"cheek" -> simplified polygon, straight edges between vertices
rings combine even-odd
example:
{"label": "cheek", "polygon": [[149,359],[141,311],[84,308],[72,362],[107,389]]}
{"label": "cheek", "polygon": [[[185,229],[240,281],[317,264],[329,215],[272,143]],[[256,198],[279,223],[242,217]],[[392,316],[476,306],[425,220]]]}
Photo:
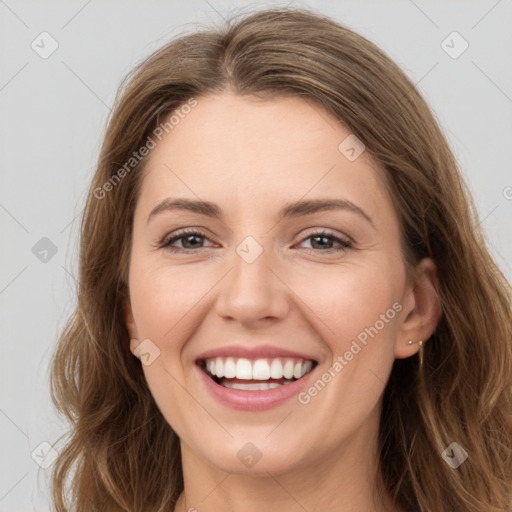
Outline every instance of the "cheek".
{"label": "cheek", "polygon": [[155,265],[134,259],[131,274],[130,287],[132,307],[140,340],[148,338],[158,347],[159,355],[150,365],[142,367],[147,383],[156,404],[169,425],[181,436],[186,435],[187,429],[196,421],[194,415],[185,414],[184,411],[195,411],[202,420],[201,413],[191,396],[186,391],[184,368],[182,358],[183,348],[198,326],[194,319],[198,313],[204,314],[204,306],[202,298],[211,286],[207,286],[205,276],[198,280],[197,269],[187,269],[183,266]]}
{"label": "cheek", "polygon": [[315,382],[299,397],[299,401],[319,424],[328,423],[340,433],[347,435],[364,423],[382,395],[394,360],[393,348],[398,326],[398,314],[401,309],[399,301],[400,272],[382,271],[387,266],[383,264],[375,267],[341,268],[318,280],[315,288],[299,288],[304,301],[316,314],[315,328],[328,346],[332,359],[325,362]]}
{"label": "cheek", "polygon": [[191,393],[186,391],[186,386],[179,368],[164,360],[165,354],[150,366],[144,367],[144,372],[148,387],[159,410],[167,422],[180,438],[187,438],[193,430],[201,432],[205,424],[209,424],[210,419],[204,409]]}
{"label": "cheek", "polygon": [[215,283],[214,276],[210,280],[198,267],[172,266],[163,264],[153,265],[135,260],[131,269],[130,290],[130,295],[134,316],[140,335],[161,342],[167,339],[178,339],[177,335],[187,326],[187,317],[195,308],[200,307],[201,299]]}
{"label": "cheek", "polygon": [[[348,349],[350,342],[361,334],[360,338],[364,338],[365,330],[376,324],[381,337],[393,337],[397,311],[392,307],[400,296],[401,276],[400,269],[395,266],[389,266],[384,260],[379,263],[373,262],[365,264],[349,264],[335,267],[327,266],[317,271],[312,280],[311,275],[289,276],[293,283],[291,287],[299,298],[316,314],[315,326],[322,334],[323,339],[328,342],[333,352],[341,353]],[[384,314],[384,323],[380,318]]]}

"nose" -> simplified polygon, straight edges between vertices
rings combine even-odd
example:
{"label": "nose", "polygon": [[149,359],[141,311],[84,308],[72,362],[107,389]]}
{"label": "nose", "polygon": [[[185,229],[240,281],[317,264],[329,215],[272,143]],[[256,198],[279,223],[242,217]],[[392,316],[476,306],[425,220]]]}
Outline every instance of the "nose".
{"label": "nose", "polygon": [[290,292],[279,272],[270,248],[264,248],[263,252],[253,261],[242,256],[234,250],[231,269],[222,281],[216,304],[217,313],[223,318],[236,321],[248,327],[257,325],[263,321],[267,322],[271,319],[281,319],[285,317],[290,307]]}

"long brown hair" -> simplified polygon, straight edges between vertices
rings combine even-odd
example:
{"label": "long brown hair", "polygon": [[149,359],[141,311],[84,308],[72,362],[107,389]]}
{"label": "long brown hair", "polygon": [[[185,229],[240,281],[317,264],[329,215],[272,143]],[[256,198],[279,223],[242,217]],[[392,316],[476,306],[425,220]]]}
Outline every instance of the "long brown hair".
{"label": "long brown hair", "polygon": [[[448,145],[425,101],[399,67],[370,41],[326,17],[305,9],[277,8],[232,18],[227,25],[181,36],[154,53],[131,73],[122,85],[109,123],[82,219],[78,298],[77,306],[58,342],[51,367],[51,392],[55,406],[71,422],[71,430],[55,464],[52,476],[54,509],[64,512],[69,504],[77,511],[171,511],[183,487],[179,440],[158,409],[146,383],[139,361],[131,354],[122,303],[127,296],[127,277],[133,215],[145,160],[126,166],[135,151],[144,146],[161,122],[190,99],[229,89],[240,95],[255,94],[268,98],[286,94],[314,101],[336,117],[360,139],[374,158],[384,164],[389,191],[399,214],[404,255],[409,267],[428,256],[437,264],[442,317],[436,331],[423,348],[422,364],[417,356],[396,360],[385,390],[379,436],[380,470],[387,493],[407,512],[505,512],[512,506],[512,356],[511,287],[487,251],[472,201]],[[455,441],[470,455],[456,470],[447,464],[440,453]]]}

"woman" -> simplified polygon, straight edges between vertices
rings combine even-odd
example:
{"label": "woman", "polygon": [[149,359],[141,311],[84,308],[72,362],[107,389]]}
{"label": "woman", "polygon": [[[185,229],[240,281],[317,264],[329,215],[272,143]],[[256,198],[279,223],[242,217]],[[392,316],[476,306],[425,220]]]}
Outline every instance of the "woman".
{"label": "woman", "polygon": [[82,221],[79,302],[55,353],[51,379],[53,401],[72,423],[71,437],[62,449],[53,474],[55,510],[67,510],[65,479],[71,477],[69,502],[79,511],[204,511],[299,510],[504,512],[512,507],[511,288],[489,255],[476,219],[475,210],[451,152],[425,101],[400,69],[369,41],[323,16],[303,9],[260,10],[223,28],[182,36],[159,50],[136,69],[119,98],[108,127]]}

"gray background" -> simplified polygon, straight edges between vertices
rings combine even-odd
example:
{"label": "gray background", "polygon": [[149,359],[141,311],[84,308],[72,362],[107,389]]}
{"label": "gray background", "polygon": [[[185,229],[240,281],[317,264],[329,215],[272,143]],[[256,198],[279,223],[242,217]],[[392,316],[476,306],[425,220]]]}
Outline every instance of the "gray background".
{"label": "gray background", "polygon": [[[0,296],[1,307],[0,408],[0,512],[48,511],[48,487],[50,468],[44,469],[40,463],[52,461],[48,446],[67,430],[51,406],[48,388],[48,364],[58,334],[74,306],[79,222],[87,186],[92,175],[109,111],[121,79],[135,64],[176,35],[194,29],[197,23],[217,23],[242,6],[286,5],[285,2],[228,2],[217,0],[190,0],[184,3],[87,0],[61,2],[0,0],[1,71],[0,76],[0,129],[2,184],[0,193],[1,253]],[[511,232],[512,206],[512,71],[509,58],[512,53],[512,1],[423,1],[417,0],[332,2],[311,0],[291,4],[316,9],[353,28],[385,50],[418,85],[440,122],[472,191],[491,251],[508,279],[512,280],[512,249]],[[443,41],[456,30],[470,46],[456,59],[442,48]],[[39,35],[46,30],[58,44],[56,52],[44,59],[31,47],[32,41],[40,53],[51,49],[51,40]],[[463,41],[454,36],[445,43],[453,54],[462,50]]]}

